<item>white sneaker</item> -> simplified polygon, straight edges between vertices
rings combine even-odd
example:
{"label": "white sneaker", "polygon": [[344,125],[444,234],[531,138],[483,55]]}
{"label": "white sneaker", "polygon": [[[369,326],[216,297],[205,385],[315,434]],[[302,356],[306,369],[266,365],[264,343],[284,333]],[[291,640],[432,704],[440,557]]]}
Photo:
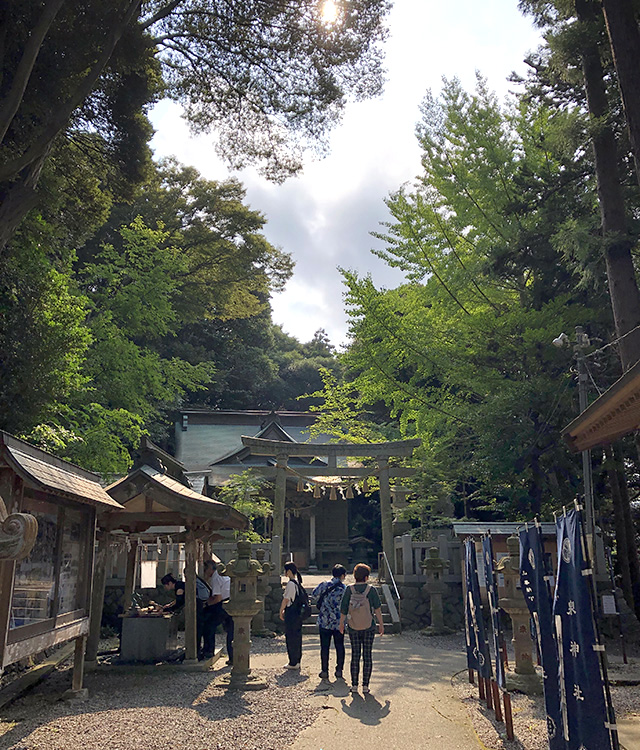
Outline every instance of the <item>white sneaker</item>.
{"label": "white sneaker", "polygon": [[363,686],[362,690],[363,694],[369,694],[370,692],[370,688],[367,686]]}
{"label": "white sneaker", "polygon": [[298,664],[294,665],[288,664],[285,665],[285,668],[291,670],[300,670],[301,666],[299,662]]}
{"label": "white sneaker", "polygon": [[350,692],[353,693],[358,693],[358,686],[356,685],[352,685],[350,688]]}

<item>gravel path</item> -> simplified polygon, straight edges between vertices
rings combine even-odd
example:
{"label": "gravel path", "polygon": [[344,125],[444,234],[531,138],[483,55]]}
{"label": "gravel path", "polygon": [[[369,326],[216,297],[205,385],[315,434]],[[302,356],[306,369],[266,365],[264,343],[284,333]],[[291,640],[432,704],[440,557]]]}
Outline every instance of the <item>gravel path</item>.
{"label": "gravel path", "polygon": [[[435,674],[444,667],[442,689],[463,705],[456,726],[467,713],[479,742],[488,750],[547,750],[543,698],[512,694],[516,742],[507,742],[504,728],[477,698],[477,688],[468,684],[466,670],[453,674],[464,662],[464,643],[462,634],[430,638],[408,631],[399,636],[387,636],[377,644],[373,685],[376,698],[361,706],[346,695],[348,691],[323,690],[318,678],[319,660],[316,638],[306,639],[302,673],[283,671],[286,655],[283,637],[253,640],[252,668],[269,682],[268,690],[236,694],[216,685],[216,679],[230,670],[221,659],[212,672],[163,674],[89,673],[85,682],[91,697],[85,702],[65,702],[57,699],[70,684],[70,668],[61,669],[0,714],[0,750],[123,750],[156,748],[163,750],[282,750],[286,748],[332,748],[330,735],[325,733],[335,724],[335,747],[343,748],[346,732],[368,731],[367,743],[389,733],[384,743],[385,748],[416,746],[400,735],[416,722],[426,721],[429,729],[436,732],[434,722],[443,713],[446,720],[454,706],[437,702],[441,689],[426,684],[431,670]],[[640,714],[640,689],[636,687],[613,687],[612,694],[618,718]],[[321,712],[325,719],[313,724]],[[441,742],[427,747],[441,747]]]}
{"label": "gravel path", "polygon": [[[478,688],[469,684],[466,670],[452,678],[452,683],[461,702],[466,706],[476,734],[487,750],[548,750],[546,723],[546,715],[543,696],[530,696],[514,692],[511,695],[515,740],[507,741],[504,724],[496,722],[494,712],[487,710],[486,704],[478,700]],[[611,687],[611,693],[617,719],[640,717],[640,689],[636,685],[627,687]],[[422,642],[426,640],[441,649],[464,649],[464,638],[462,634],[437,638],[428,638],[418,633],[404,633],[403,637]],[[640,665],[639,659],[630,659],[629,671]],[[628,670],[619,665],[614,671],[618,675]],[[509,653],[511,664],[514,660],[513,653]]]}
{"label": "gravel path", "polygon": [[289,746],[302,729],[314,721],[319,710],[306,700],[316,686],[307,676],[281,670],[286,658],[283,637],[271,640],[255,639],[253,665],[269,683],[269,689],[254,692],[236,693],[217,686],[216,677],[228,673],[229,668],[221,666],[212,673],[183,673],[150,675],[89,673],[84,684],[89,688],[90,698],[86,702],[52,700],[70,685],[69,669],[60,671],[2,713],[0,724],[0,748],[10,750],[125,750],[156,747],[163,750],[278,750]]}

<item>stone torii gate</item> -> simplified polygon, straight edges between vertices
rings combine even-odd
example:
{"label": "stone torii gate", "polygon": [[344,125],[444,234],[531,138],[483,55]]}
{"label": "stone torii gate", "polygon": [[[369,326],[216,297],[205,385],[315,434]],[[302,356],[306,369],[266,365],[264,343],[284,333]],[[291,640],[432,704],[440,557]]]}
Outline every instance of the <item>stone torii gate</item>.
{"label": "stone torii gate", "polygon": [[[416,469],[404,467],[389,467],[390,457],[410,457],[415,449],[421,445],[421,439],[414,439],[376,443],[299,443],[242,436],[242,444],[251,450],[252,455],[270,456],[276,459],[274,505],[273,536],[278,538],[279,554],[276,560],[281,559],[285,519],[286,483],[288,462],[291,457],[310,458],[328,456],[328,467],[295,465],[296,475],[307,477],[311,483],[316,476],[362,479],[369,477],[378,477],[379,487],[383,548],[390,568],[394,572],[395,559],[394,555],[390,479],[411,476]],[[376,461],[376,467],[337,467],[337,457],[373,457]],[[263,469],[257,469],[263,474],[268,473]]]}

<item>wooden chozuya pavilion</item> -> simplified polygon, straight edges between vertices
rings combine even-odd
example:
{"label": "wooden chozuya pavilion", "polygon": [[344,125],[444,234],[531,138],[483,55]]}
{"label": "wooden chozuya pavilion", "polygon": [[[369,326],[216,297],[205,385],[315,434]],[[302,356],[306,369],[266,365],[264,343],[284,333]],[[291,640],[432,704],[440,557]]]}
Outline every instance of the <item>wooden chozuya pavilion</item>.
{"label": "wooden chozuya pavilion", "polygon": [[72,687],[74,691],[82,690],[85,642],[89,629],[92,571],[97,509],[122,510],[122,506],[105,492],[99,482],[99,476],[54,456],[6,433],[0,431],[0,485],[2,528],[0,547],[0,668],[64,642],[75,640],[75,656]]}
{"label": "wooden chozuya pavilion", "polygon": [[95,660],[97,653],[107,573],[109,551],[114,532],[121,531],[130,535],[125,582],[124,611],[128,610],[132,601],[136,568],[138,537],[150,529],[161,527],[166,535],[168,528],[173,541],[185,543],[185,648],[187,661],[197,660],[196,623],[196,573],[199,544],[220,538],[216,532],[222,529],[243,530],[248,528],[249,522],[246,516],[224,503],[210,498],[189,488],[181,463],[147,439],[143,439],[134,467],[128,475],[106,488],[117,507],[105,509],[98,519],[99,533],[94,574],[94,591],[90,637],[87,647],[87,660]]}

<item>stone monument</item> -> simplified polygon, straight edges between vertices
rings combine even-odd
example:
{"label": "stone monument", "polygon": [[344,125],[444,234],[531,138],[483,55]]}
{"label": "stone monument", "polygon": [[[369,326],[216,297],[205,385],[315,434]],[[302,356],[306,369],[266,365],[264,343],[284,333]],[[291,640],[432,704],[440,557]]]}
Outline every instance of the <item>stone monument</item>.
{"label": "stone monument", "polygon": [[542,681],[534,666],[532,650],[533,643],[530,632],[530,613],[521,590],[518,586],[520,580],[519,565],[519,540],[517,536],[512,536],[507,539],[508,556],[501,558],[496,567],[496,573],[504,575],[504,596],[499,599],[499,606],[507,612],[512,622],[513,637],[512,641],[515,653],[515,670],[506,670],[507,690],[518,690],[525,693],[542,693]]}
{"label": "stone monument", "polygon": [[443,597],[446,587],[443,577],[449,563],[439,557],[438,548],[433,547],[428,550],[428,557],[420,565],[428,580],[422,587],[423,592],[429,595],[430,599],[431,625],[421,631],[426,635],[441,635],[453,632],[450,628],[446,627],[444,623]]}
{"label": "stone monument", "polygon": [[226,566],[219,565],[219,573],[231,577],[231,589],[229,602],[225,608],[234,621],[234,635],[233,646],[234,652],[232,672],[228,678],[223,678],[230,689],[249,690],[259,690],[267,687],[267,682],[251,674],[250,663],[250,643],[251,621],[261,608],[261,603],[257,597],[257,588],[258,576],[263,574],[264,570],[260,562],[251,558],[251,543],[247,541],[237,541],[237,557],[229,562]]}

